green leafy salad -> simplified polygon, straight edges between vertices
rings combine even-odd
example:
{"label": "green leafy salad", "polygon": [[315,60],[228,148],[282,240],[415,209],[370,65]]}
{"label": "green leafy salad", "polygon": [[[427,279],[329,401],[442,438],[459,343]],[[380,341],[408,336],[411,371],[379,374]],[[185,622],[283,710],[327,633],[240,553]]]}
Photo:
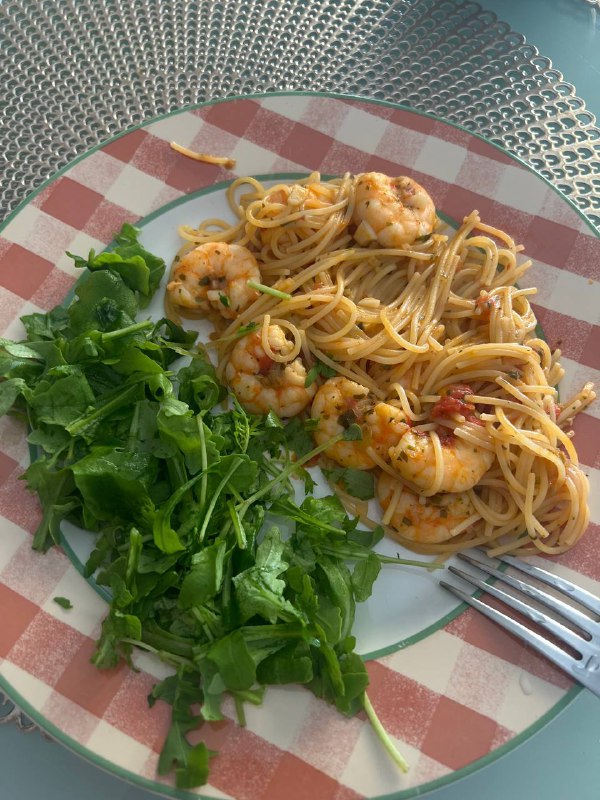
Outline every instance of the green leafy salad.
{"label": "green leafy salad", "polygon": [[[314,447],[309,424],[297,418],[284,426],[274,414],[251,416],[224,389],[196,336],[167,319],[144,319],[143,311],[159,286],[166,265],[138,242],[139,229],[124,225],[111,252],[73,259],[86,272],[68,306],[22,317],[27,336],[21,343],[0,339],[0,413],[19,415],[28,425],[30,442],[40,454],[24,473],[29,489],[38,494],[44,512],[32,545],[41,552],[60,542],[63,519],[95,533],[95,547],[84,570],[110,591],[111,599],[93,661],[100,668],[111,668],[123,658],[130,663],[134,647],[153,653],[173,667],[173,674],[155,686],[148,703],[161,699],[172,705],[172,724],[160,756],[159,773],[175,772],[176,786],[188,789],[206,782],[211,753],[203,743],[191,745],[186,734],[208,722],[221,719],[224,694],[232,695],[240,724],[244,725],[244,703],[260,704],[267,684],[302,684],[349,716],[364,708],[384,744],[402,768],[406,765],[379,724],[365,692],[369,679],[352,634],[356,603],[366,601],[383,562],[429,565],[381,556],[372,551],[383,532],[360,530],[335,496],[312,497],[313,481],[306,467],[325,447]],[[340,438],[361,438],[360,427],[351,424]],[[341,475],[349,492],[358,476]],[[295,488],[302,482],[305,499],[297,504]],[[363,498],[370,489],[359,482],[355,490]],[[68,598],[55,598],[65,608],[71,607]]]}

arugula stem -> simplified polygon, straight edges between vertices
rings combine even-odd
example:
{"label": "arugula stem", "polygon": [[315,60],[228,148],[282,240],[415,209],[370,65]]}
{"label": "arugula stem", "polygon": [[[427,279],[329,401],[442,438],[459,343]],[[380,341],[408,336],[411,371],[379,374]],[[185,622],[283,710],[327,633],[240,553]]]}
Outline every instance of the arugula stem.
{"label": "arugula stem", "polygon": [[240,628],[247,643],[253,642],[256,644],[264,640],[272,642],[275,639],[300,639],[303,635],[303,628],[301,623],[286,623],[260,624],[249,626],[243,626]]}
{"label": "arugula stem", "polygon": [[[49,534],[53,542],[58,545],[61,544],[54,539],[51,529],[51,519],[57,505],[62,494],[67,478],[67,474],[63,474],[53,492],[51,501],[49,497],[44,507],[44,511],[42,519],[36,531],[33,539],[32,548],[37,551],[45,552],[50,546],[47,541]],[[72,439],[68,444],[63,447],[55,454],[51,458],[47,464],[54,466],[60,454],[66,449],[69,449],[64,463],[65,465],[73,459],[75,442]]]}
{"label": "arugula stem", "polygon": [[138,431],[140,411],[140,403],[138,400],[135,404],[129,431],[127,449],[131,452],[135,451],[136,447],[136,441],[138,441]]}
{"label": "arugula stem", "polygon": [[72,439],[64,445],[51,456],[47,463],[49,467],[54,467],[59,462],[59,458],[61,457],[65,450],[69,450],[65,458],[62,462],[63,467],[67,465],[73,458],[75,441]]}
{"label": "arugula stem", "polygon": [[234,694],[234,701],[236,712],[237,720],[240,727],[246,727],[246,719],[243,701],[241,698]]}
{"label": "arugula stem", "polygon": [[161,660],[171,662],[174,664],[182,664],[194,668],[195,666],[194,662],[186,658],[167,651],[158,649],[141,640],[126,638],[120,640],[122,643],[129,644],[158,656]]}
{"label": "arugula stem", "polygon": [[344,433],[337,436],[333,437],[323,444],[315,448],[301,458],[289,464],[280,471],[278,475],[258,490],[241,504],[238,510],[240,520],[242,520],[249,507],[260,498],[268,494],[275,485],[285,480],[297,469],[310,461],[317,455],[324,451],[332,445],[344,438]]}
{"label": "arugula stem", "polygon": [[[246,453],[250,439],[251,433],[248,417],[245,411],[235,396],[233,394],[233,402],[234,408],[238,413],[236,420],[236,428],[234,433],[235,439],[242,453]],[[243,421],[238,426],[237,422],[241,417]]]}
{"label": "arugula stem", "polygon": [[228,500],[227,504],[233,526],[236,536],[237,544],[240,549],[246,549],[247,545],[247,538],[234,504],[232,500]]}
{"label": "arugula stem", "polygon": [[49,544],[47,540],[49,535],[51,536],[50,525],[50,521],[54,512],[54,508],[62,491],[66,480],[66,476],[62,476],[53,495],[52,502],[47,504],[44,510],[43,516],[41,521],[35,532],[32,544],[32,550],[45,552],[52,544],[60,544],[54,541],[53,536]]}
{"label": "arugula stem", "polygon": [[[315,526],[322,530],[327,531],[336,535],[339,537],[344,534],[344,531],[339,528],[317,519],[308,513],[304,513],[302,509],[295,506],[295,503],[293,507],[293,512],[300,520],[306,524]],[[285,514],[285,500],[282,507],[277,505],[277,501],[271,509],[271,512],[278,516],[283,511]],[[331,551],[336,554],[340,551],[336,547]]]}
{"label": "arugula stem", "polygon": [[142,547],[142,538],[140,532],[133,526],[130,531],[129,544],[125,577],[125,582],[127,587],[130,588],[133,577],[137,570]]}
{"label": "arugula stem", "polygon": [[242,463],[241,459],[240,461],[234,461],[227,472],[221,480],[214,493],[207,508],[202,525],[198,533],[198,541],[202,542],[204,538],[208,524],[214,510],[216,503],[224,488],[234,473]]}
{"label": "arugula stem", "polygon": [[120,329],[102,334],[102,342],[107,341],[116,340],[123,337],[154,326],[154,323],[150,320],[136,323]]}
{"label": "arugula stem", "polygon": [[204,424],[201,414],[196,417],[201,449],[201,461],[202,477],[200,485],[200,508],[204,511],[206,500],[207,484],[208,476],[207,474],[208,462]]}
{"label": "arugula stem", "polygon": [[241,327],[231,335],[212,340],[205,345],[206,348],[214,348],[237,340],[247,335],[253,331],[259,326],[256,322],[251,322],[246,325]]}
{"label": "arugula stem", "polygon": [[235,697],[240,699],[243,702],[247,702],[253,705],[258,706],[262,705],[263,699],[264,690],[259,689],[255,690],[249,689],[251,690],[238,690],[232,693]]}
{"label": "arugula stem", "polygon": [[405,566],[421,567],[430,570],[444,569],[444,564],[439,563],[407,559],[399,558],[401,557],[386,556],[375,553],[375,554],[382,564],[399,564]]}
{"label": "arugula stem", "polygon": [[409,765],[394,744],[382,724],[374,709],[366,692],[363,697],[363,705],[365,711],[374,731],[391,758],[394,762],[405,774],[409,770]]}
{"label": "arugula stem", "polygon": [[[343,558],[350,560],[364,560],[372,554],[375,555],[382,564],[396,564],[404,566],[412,566],[430,569],[443,569],[444,565],[440,563],[406,559],[398,557],[382,555],[372,550],[365,551],[361,551],[342,546],[330,547],[326,544],[320,544],[320,548],[323,553],[336,557]],[[340,529],[336,529],[338,533]]]}
{"label": "arugula stem", "polygon": [[200,624],[208,641],[214,641],[215,636],[210,626],[209,622],[204,615],[203,615],[198,607],[191,607],[191,613]]}
{"label": "arugula stem", "polygon": [[88,427],[95,422],[101,419],[128,402],[137,391],[138,385],[146,380],[146,376],[144,375],[125,388],[125,390],[119,389],[112,398],[102,404],[93,411],[80,417],[65,427],[66,431],[72,436],[77,436]]}
{"label": "arugula stem", "polygon": [[[187,474],[183,460],[180,456],[174,456],[166,459],[167,472],[172,486],[178,486],[179,488],[188,483]],[[199,476],[193,476],[196,478]]]}
{"label": "arugula stem", "polygon": [[290,294],[251,280],[247,280],[247,286],[260,292],[264,294],[267,294],[279,299],[286,300],[291,300],[292,296]]}
{"label": "arugula stem", "polygon": [[[149,625],[144,626],[142,630],[142,644],[147,649],[153,647],[156,652],[164,652],[173,655],[179,659],[182,659],[182,663],[188,663],[192,666],[194,666],[192,659],[193,653],[192,643],[182,637],[171,634],[161,628],[155,623],[149,623]],[[136,639],[134,645],[140,644]]]}
{"label": "arugula stem", "polygon": [[239,502],[243,502],[243,498],[239,491],[233,486],[231,486],[230,489],[231,493],[235,499]]}

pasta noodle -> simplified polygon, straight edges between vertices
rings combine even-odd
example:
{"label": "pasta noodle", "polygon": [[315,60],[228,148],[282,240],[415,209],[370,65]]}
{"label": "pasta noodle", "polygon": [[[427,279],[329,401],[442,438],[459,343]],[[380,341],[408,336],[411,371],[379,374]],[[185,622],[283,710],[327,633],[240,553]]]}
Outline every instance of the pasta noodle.
{"label": "pasta noodle", "polygon": [[[410,178],[392,179],[374,173],[324,180],[315,172],[296,183],[267,186],[249,176],[233,181],[226,193],[235,222],[208,218],[195,227],[182,226],[179,232],[185,242],[176,259],[165,300],[169,316],[198,316],[192,304],[185,308],[175,302],[172,287],[181,284],[195,249],[210,245],[244,248],[253,254],[261,276],[260,287],[231,320],[209,310],[216,332],[212,342],[220,376],[228,381],[245,351],[279,369],[292,403],[308,408],[318,386],[357,386],[371,398],[367,408],[355,393],[354,416],[361,424],[383,408],[392,409],[388,426],[401,420],[408,431],[383,448],[368,437],[362,444],[360,469],[375,467],[385,530],[412,550],[443,555],[474,545],[484,545],[493,553],[560,553],[571,547],[586,530],[588,485],[568,431],[573,418],[595,398],[591,383],[561,404],[555,387],[563,376],[559,350],[552,352],[539,333],[529,299],[537,290],[516,285],[531,264],[508,234],[482,221],[475,210],[454,230],[437,218],[429,196]],[[263,366],[233,388],[242,403],[256,411],[265,371]],[[367,521],[365,504],[340,487],[342,501]],[[376,181],[392,181],[397,203],[387,206]],[[416,442],[426,458],[417,470],[408,442]],[[318,364],[321,374],[310,392],[306,374]],[[467,468],[482,475],[465,489],[462,476]],[[352,449],[346,446],[341,462],[352,469]],[[283,391],[271,405],[286,415]],[[346,384],[325,381],[325,374],[346,379]],[[274,328],[280,329],[280,339],[272,341]]]}

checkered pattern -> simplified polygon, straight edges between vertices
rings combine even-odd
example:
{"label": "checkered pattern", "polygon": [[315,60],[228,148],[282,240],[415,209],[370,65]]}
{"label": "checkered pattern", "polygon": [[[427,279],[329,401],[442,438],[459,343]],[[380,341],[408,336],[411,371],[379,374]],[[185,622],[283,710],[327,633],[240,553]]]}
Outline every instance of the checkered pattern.
{"label": "checkered pattern", "polygon": [[[182,195],[242,174],[318,170],[327,173],[372,170],[412,175],[429,189],[440,209],[457,219],[477,208],[488,222],[511,232],[536,262],[529,280],[540,287],[536,309],[550,343],[563,349],[567,389],[600,374],[600,242],[570,207],[518,163],[470,134],[406,111],[358,101],[286,96],[230,101],[179,114],[123,136],[85,158],[52,183],[3,228],[0,238],[0,330],[11,337],[20,335],[19,315],[59,303],[77,277],[64,251],[86,252],[89,247],[103,248],[123,221],[138,219]],[[363,715],[347,720],[300,688],[272,689],[263,708],[250,708],[245,730],[229,720],[208,726],[208,744],[218,751],[205,794],[247,800],[351,799],[376,796],[424,784],[476,761],[537,721],[563,697],[571,683],[561,673],[479,615],[468,611],[425,639],[369,663],[372,702],[389,732],[412,763],[408,776],[401,776],[383,753]],[[151,710],[144,701],[162,666],[140,655],[138,673],[123,666],[101,673],[88,663],[106,606],[57,549],[43,557],[30,551],[31,535],[39,518],[39,508],[18,479],[27,458],[23,430],[3,419],[0,424],[0,511],[4,527],[0,543],[0,675],[45,718],[94,758],[101,757],[137,776],[155,779],[156,757],[168,725],[169,709],[160,702]],[[596,592],[600,591],[600,506],[600,413],[597,408],[579,416],[577,443],[592,484],[592,525],[583,542],[549,567]],[[193,149],[226,154],[238,160],[234,172],[185,159],[167,147],[173,139]],[[51,601],[56,594],[75,597],[75,607],[67,612]]]}

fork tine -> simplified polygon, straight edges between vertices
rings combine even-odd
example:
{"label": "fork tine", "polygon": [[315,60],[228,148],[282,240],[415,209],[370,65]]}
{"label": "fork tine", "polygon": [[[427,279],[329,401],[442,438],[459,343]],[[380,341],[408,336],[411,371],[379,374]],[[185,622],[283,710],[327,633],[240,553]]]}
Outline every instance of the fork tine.
{"label": "fork tine", "polygon": [[591,638],[597,629],[597,624],[586,615],[559,599],[530,584],[504,573],[465,553],[458,553],[458,557],[462,560],[466,561],[529,597],[542,603],[551,609],[557,612],[565,619],[571,622],[586,633]]}
{"label": "fork tine", "polygon": [[505,555],[495,556],[499,560],[521,571],[566,594],[594,613],[600,615],[600,598],[596,596],[567,580],[551,573],[543,569],[527,563],[513,556]]}
{"label": "fork tine", "polygon": [[[476,577],[453,566],[448,566],[449,571],[486,592],[520,613],[535,623],[539,624],[547,631],[579,653],[589,653],[589,643],[558,622],[542,612],[532,608],[521,600]],[[530,630],[523,625],[524,630]]]}
{"label": "fork tine", "polygon": [[441,585],[465,602],[508,631],[529,644],[544,656],[571,675],[572,669],[576,662],[574,658],[548,640],[502,612],[486,604],[458,588],[440,579]]}

